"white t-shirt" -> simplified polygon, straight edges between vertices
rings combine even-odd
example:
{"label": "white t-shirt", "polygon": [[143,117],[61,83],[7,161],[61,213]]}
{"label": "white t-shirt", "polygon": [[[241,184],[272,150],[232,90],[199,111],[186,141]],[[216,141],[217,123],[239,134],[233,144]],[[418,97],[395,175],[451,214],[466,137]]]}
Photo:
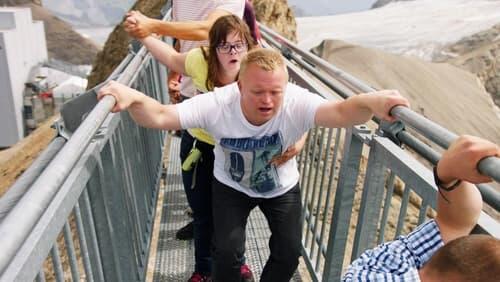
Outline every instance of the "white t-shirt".
{"label": "white t-shirt", "polygon": [[214,155],[215,153],[214,174],[217,180],[231,187],[252,197],[270,198],[282,195],[296,185],[299,179],[299,174],[295,157],[278,167],[268,163],[275,156],[282,154],[288,147],[296,143],[306,131],[313,127],[315,114],[318,107],[325,99],[291,83],[287,85],[282,106],[276,115],[271,120],[260,126],[251,125],[244,116],[240,104],[240,93],[236,82],[221,88],[217,88],[212,92],[200,95],[176,105],[182,128],[203,128],[211,134],[215,140]]}
{"label": "white t-shirt", "polygon": [[[225,10],[241,18],[242,18],[245,4],[245,0],[173,0],[172,11],[172,17],[173,21],[200,21],[205,20],[210,13],[217,9]],[[183,76],[181,82],[180,91],[183,96],[192,97],[196,94],[196,90],[190,78]],[[180,40],[180,52],[183,53],[200,46],[207,46],[209,41],[196,41]]]}

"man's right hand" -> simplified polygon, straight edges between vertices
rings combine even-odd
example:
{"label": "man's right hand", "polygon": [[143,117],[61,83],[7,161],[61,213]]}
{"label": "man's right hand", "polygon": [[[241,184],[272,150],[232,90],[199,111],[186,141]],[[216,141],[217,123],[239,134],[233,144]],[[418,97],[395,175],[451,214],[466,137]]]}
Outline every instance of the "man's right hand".
{"label": "man's right hand", "polygon": [[362,95],[366,95],[368,103],[367,107],[368,106],[374,115],[387,121],[392,122],[396,121],[395,117],[390,114],[391,110],[396,106],[401,106],[410,107],[409,101],[404,97],[396,90],[382,90],[366,94],[360,94]]}
{"label": "man's right hand", "polygon": [[118,112],[125,110],[131,106],[135,102],[139,99],[142,94],[139,92],[118,82],[114,81],[111,81],[100,89],[97,96],[98,100],[101,100],[104,96],[109,95],[115,97],[116,103],[112,110],[113,113]]}
{"label": "man's right hand", "polygon": [[445,183],[450,183],[457,179],[463,180],[472,183],[483,183],[492,181],[490,177],[480,174],[477,168],[478,162],[485,157],[494,156],[500,157],[500,147],[489,141],[473,136],[464,135],[461,136],[451,144],[447,151],[444,152],[442,157],[438,164],[437,169],[438,176],[441,181]]}
{"label": "man's right hand", "polygon": [[181,102],[180,85],[180,81],[179,83],[180,78],[180,74],[170,71],[168,75],[167,81],[168,85],[168,91],[170,98],[171,103],[174,104]]}
{"label": "man's right hand", "polygon": [[124,28],[127,33],[132,36],[136,38],[142,38],[146,37],[150,35],[154,32],[153,28],[154,24],[154,20],[144,15],[138,11],[131,11],[126,14],[126,18],[124,22]]}

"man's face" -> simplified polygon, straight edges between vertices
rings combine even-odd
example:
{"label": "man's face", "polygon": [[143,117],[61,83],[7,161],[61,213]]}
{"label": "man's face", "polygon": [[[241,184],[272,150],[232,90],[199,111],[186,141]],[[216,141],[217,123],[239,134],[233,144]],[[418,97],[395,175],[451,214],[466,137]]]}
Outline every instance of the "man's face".
{"label": "man's face", "polygon": [[284,68],[278,68],[272,71],[267,71],[254,64],[249,64],[238,83],[241,94],[241,105],[244,116],[252,125],[262,125],[276,115],[280,108],[282,103],[287,82],[287,76]]}

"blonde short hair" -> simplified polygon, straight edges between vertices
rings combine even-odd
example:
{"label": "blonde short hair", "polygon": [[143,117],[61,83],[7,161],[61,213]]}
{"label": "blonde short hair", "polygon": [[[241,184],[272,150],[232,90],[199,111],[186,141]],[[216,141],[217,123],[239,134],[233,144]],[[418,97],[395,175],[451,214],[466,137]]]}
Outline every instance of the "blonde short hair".
{"label": "blonde short hair", "polygon": [[239,78],[241,78],[250,64],[254,64],[266,71],[273,71],[282,68],[288,76],[287,69],[285,65],[285,61],[282,55],[278,52],[272,49],[268,48],[258,48],[248,52],[242,60],[240,65]]}

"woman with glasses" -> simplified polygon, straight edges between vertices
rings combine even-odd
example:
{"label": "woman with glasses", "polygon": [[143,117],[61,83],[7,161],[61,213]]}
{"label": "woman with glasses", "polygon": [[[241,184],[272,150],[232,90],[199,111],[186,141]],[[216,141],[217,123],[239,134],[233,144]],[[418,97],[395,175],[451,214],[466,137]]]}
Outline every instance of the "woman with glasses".
{"label": "woman with glasses", "polygon": [[[139,39],[156,59],[173,71],[186,76],[190,76],[199,93],[204,93],[225,85],[233,83],[237,80],[241,61],[248,51],[257,47],[246,23],[236,16],[230,15],[219,18],[209,31],[209,46],[192,49],[186,53],[179,53],[169,45],[151,36]],[[195,248],[195,274],[199,274],[203,278],[198,281],[206,281],[211,275],[211,247],[213,227],[212,212],[212,190],[214,155],[213,150],[215,141],[208,133],[201,129],[191,129],[183,133],[181,144],[182,177],[188,200],[193,211],[193,216]],[[287,161],[296,155],[302,147],[303,142],[291,147],[282,155],[273,161],[278,165]],[[245,254],[241,253],[241,273],[243,282],[253,281],[253,276],[247,265],[243,263]]]}
{"label": "woman with glasses", "polygon": [[[170,70],[191,78],[199,93],[204,93],[236,81],[238,74],[241,60],[248,50],[257,47],[246,24],[239,18],[233,15],[229,15],[220,18],[214,23],[209,33],[209,46],[196,48],[184,53],[179,53],[169,45],[156,38],[149,36],[140,40],[153,56]],[[181,144],[182,177],[188,200],[193,211],[194,238],[195,250],[195,269],[192,277],[197,277],[199,281],[207,281],[211,274],[211,256],[213,225],[212,214],[212,196],[213,164],[214,160],[213,147],[215,142],[211,136],[202,129],[190,129],[183,133]],[[252,274],[247,265],[242,263],[242,275],[245,281],[253,281]],[[241,253],[242,262],[244,260]]]}

